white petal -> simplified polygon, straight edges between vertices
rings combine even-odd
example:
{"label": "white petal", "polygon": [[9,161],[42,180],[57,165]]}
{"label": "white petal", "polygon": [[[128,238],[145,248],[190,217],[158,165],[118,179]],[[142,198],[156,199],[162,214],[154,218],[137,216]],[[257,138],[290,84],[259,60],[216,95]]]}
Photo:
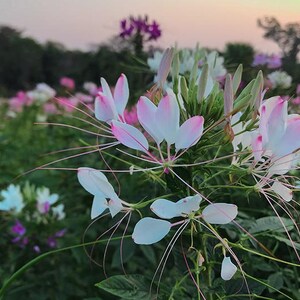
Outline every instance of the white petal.
{"label": "white petal", "polygon": [[117,196],[113,188],[103,173],[97,170],[91,168],[87,168],[86,167],[82,168],[79,168],[77,173],[78,179],[80,183],[83,187],[85,190],[94,195],[97,195],[102,196],[106,198],[117,198]]}
{"label": "white petal", "polygon": [[221,271],[221,278],[226,281],[231,279],[233,277],[237,270],[237,268],[231,261],[230,257],[224,257],[223,262],[222,260]]}
{"label": "white petal", "polygon": [[109,98],[109,101],[114,102],[113,100],[113,96],[112,95],[111,90],[106,80],[102,77],[101,76],[100,82],[101,80],[101,85],[103,93]]}
{"label": "white petal", "polygon": [[178,212],[178,208],[175,202],[163,199],[158,199],[154,201],[150,207],[150,208],[158,217],[166,219],[170,219],[179,216],[181,216],[181,214],[182,213]]}
{"label": "white petal", "polygon": [[202,199],[200,195],[195,195],[193,196],[189,196],[184,198],[180,200],[176,203],[177,209],[179,213],[179,215],[186,214],[184,215],[188,215],[199,210],[200,203]]}
{"label": "white petal", "polygon": [[290,171],[293,167],[297,159],[295,154],[290,154],[279,158],[275,158],[271,161],[271,165],[268,171],[269,171],[269,174],[274,174],[281,175],[285,174]]}
{"label": "white petal", "polygon": [[276,180],[273,184],[271,188],[274,192],[278,194],[282,199],[288,202],[292,200],[293,195],[291,190],[283,184],[280,182]]}
{"label": "white petal", "polygon": [[123,114],[129,98],[129,91],[128,82],[126,76],[123,74],[121,74],[116,84],[114,92],[114,98],[115,104],[118,114],[123,115]]}
{"label": "white petal", "polygon": [[164,238],[169,232],[171,228],[171,223],[165,220],[156,219],[148,217],[141,219],[136,225],[133,232],[132,237],[134,241],[136,244],[149,245],[157,242]]}
{"label": "white petal", "polygon": [[158,129],[157,124],[155,117],[157,111],[157,107],[146,97],[142,96],[139,100],[137,106],[137,115],[140,123],[143,127],[151,136],[156,142],[158,144],[160,144],[163,139],[162,135]]}
{"label": "white petal", "polygon": [[95,100],[95,115],[98,120],[105,122],[109,122],[114,119],[117,119],[117,112],[113,100],[111,99],[107,96],[100,92],[99,91],[98,95]]}
{"label": "white petal", "polygon": [[194,145],[198,142],[202,135],[203,131],[204,118],[201,116],[195,116],[191,118],[190,118],[183,123],[178,130],[175,142],[176,151],[183,149],[188,148]]}
{"label": "white petal", "polygon": [[237,206],[233,204],[219,203],[214,203],[216,204],[211,204],[209,205],[203,210],[202,215],[204,220],[209,223],[214,224],[226,224],[231,222],[236,217],[238,212],[237,210]]}
{"label": "white petal", "polygon": [[169,94],[163,98],[159,103],[156,115],[157,128],[169,145],[173,144],[175,142],[177,134],[179,127],[179,107],[175,95]]}
{"label": "white petal", "polygon": [[110,199],[108,202],[108,207],[110,211],[112,217],[113,217],[123,209],[123,207],[120,199],[117,197],[118,198]]}
{"label": "white petal", "polygon": [[106,198],[100,195],[96,195],[93,200],[93,202],[91,212],[91,219],[93,219],[97,217],[102,214],[104,210],[108,208]]}
{"label": "white petal", "polygon": [[139,130],[132,126],[128,124],[122,123],[118,121],[113,121],[111,125],[112,132],[119,142],[128,147],[133,149],[142,151],[147,153],[149,146],[147,139],[145,137]]}

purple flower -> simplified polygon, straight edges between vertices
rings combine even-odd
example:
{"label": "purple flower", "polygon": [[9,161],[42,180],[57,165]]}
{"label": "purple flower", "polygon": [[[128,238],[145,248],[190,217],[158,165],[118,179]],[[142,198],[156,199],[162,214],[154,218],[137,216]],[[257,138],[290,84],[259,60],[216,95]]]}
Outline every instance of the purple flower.
{"label": "purple flower", "polygon": [[255,66],[264,65],[268,63],[268,56],[266,54],[260,53],[258,54],[256,54],[254,58],[254,60],[252,64],[252,66]]}
{"label": "purple flower", "polygon": [[269,56],[268,59],[267,64],[268,68],[273,69],[280,68],[282,65],[282,61],[280,56],[278,55],[272,54],[274,55]]}
{"label": "purple flower", "polygon": [[119,35],[123,38],[130,37],[134,35],[135,34],[142,34],[146,41],[147,40],[155,40],[161,36],[161,30],[158,23],[154,21],[150,24],[147,16],[143,17],[139,17],[137,18],[131,17],[128,19],[124,19],[120,21],[120,26],[121,30]]}
{"label": "purple flower", "polygon": [[33,248],[34,252],[39,253],[41,252],[40,247],[37,245],[36,244]]}
{"label": "purple flower", "polygon": [[51,236],[49,237],[48,237],[47,241],[47,245],[51,248],[55,248],[57,246],[57,242],[55,238],[56,237]]}
{"label": "purple flower", "polygon": [[150,35],[149,40],[153,39],[155,40],[161,36],[161,31],[159,27],[158,22],[157,24],[154,20],[152,24],[153,25],[149,25],[148,30],[148,31]]}
{"label": "purple flower", "polygon": [[19,236],[23,236],[26,232],[26,229],[19,220],[16,220],[15,224],[12,226],[11,231]]}
{"label": "purple flower", "polygon": [[59,238],[64,236],[67,230],[65,229],[61,229],[63,230],[57,231],[54,235],[54,237]]}

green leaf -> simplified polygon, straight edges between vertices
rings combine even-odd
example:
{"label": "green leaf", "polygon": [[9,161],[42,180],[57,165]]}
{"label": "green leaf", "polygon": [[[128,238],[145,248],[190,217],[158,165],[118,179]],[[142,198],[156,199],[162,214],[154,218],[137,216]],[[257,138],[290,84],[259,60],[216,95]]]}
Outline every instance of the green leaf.
{"label": "green leaf", "polygon": [[[270,233],[270,231],[273,232],[285,232],[285,230],[289,230],[293,229],[294,225],[293,226],[293,221],[287,218],[281,218],[281,221],[278,217],[272,216],[268,216],[270,217],[264,217],[257,220],[255,222],[250,228],[249,231],[251,234],[267,232]],[[281,223],[282,220],[283,224]]]}
{"label": "green leaf", "polygon": [[[132,239],[124,239],[123,241],[122,248],[121,250],[118,246],[113,255],[111,266],[113,268],[119,268],[122,266],[122,262],[126,263],[134,256],[136,248],[136,244],[133,243]],[[122,261],[121,260],[121,252],[122,254]]]}
{"label": "green leaf", "polygon": [[[276,272],[278,273],[271,274],[268,278],[268,284],[273,287],[280,290],[283,286],[283,274],[280,272]],[[270,288],[269,287],[269,292],[271,293],[276,291]]]}
{"label": "green leaf", "polygon": [[152,246],[148,246],[142,245],[140,247],[143,253],[148,260],[148,261],[154,265],[156,265],[157,262],[155,253]]}
{"label": "green leaf", "polygon": [[123,299],[139,300],[141,299],[146,300],[150,300],[151,296],[148,284],[147,285],[144,277],[139,275],[117,275],[106,279],[96,284],[97,287],[104,290],[109,293],[122,298]]}
{"label": "green leaf", "polygon": [[286,244],[286,245],[290,247],[295,248],[298,250],[300,250],[300,243],[295,242],[291,242],[288,238],[286,238],[279,236],[274,236],[277,240],[282,242]]}
{"label": "green leaf", "polygon": [[243,65],[241,64],[240,63],[237,69],[234,74],[233,79],[233,92],[235,95],[239,87],[241,81],[243,69]]}

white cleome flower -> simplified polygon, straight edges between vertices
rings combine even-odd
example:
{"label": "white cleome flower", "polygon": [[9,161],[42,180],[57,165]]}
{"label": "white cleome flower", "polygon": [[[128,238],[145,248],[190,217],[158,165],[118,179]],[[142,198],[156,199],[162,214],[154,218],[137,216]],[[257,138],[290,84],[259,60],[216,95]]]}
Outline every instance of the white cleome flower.
{"label": "white cleome flower", "polygon": [[271,83],[273,88],[275,88],[277,87],[286,89],[290,87],[291,86],[292,78],[292,77],[285,72],[283,71],[275,71],[271,73],[267,76],[267,77]]}
{"label": "white cleome flower", "polygon": [[45,83],[39,83],[34,90],[27,92],[27,96],[33,100],[36,101],[45,102],[50,99],[54,97],[56,95],[56,91],[50,87],[50,86]]}
{"label": "white cleome flower", "polygon": [[50,194],[50,190],[48,188],[44,187],[37,189],[37,208],[40,213],[47,213],[52,205],[57,202],[59,197],[58,194]]}
{"label": "white cleome flower", "polygon": [[20,190],[20,186],[17,186],[10,184],[7,189],[1,191],[1,195],[4,199],[0,202],[0,210],[8,211],[13,210],[20,213],[25,205],[23,199],[23,197]]}

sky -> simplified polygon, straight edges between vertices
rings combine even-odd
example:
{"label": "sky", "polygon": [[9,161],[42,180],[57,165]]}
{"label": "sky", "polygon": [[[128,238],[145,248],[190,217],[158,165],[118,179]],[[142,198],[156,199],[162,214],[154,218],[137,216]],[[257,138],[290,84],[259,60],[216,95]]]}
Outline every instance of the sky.
{"label": "sky", "polygon": [[216,48],[222,50],[227,42],[249,42],[259,51],[268,52],[278,52],[279,50],[276,44],[263,38],[263,30],[257,26],[257,19],[266,16],[274,16],[283,24],[291,22],[300,22],[300,0],[147,0],[17,0],[0,0],[0,25],[9,25],[23,31],[25,36],[30,36],[41,42],[49,40],[63,43],[67,48],[88,50],[91,46],[106,41],[118,33],[120,20],[131,15],[135,16],[148,14],[150,20],[155,19],[161,26],[163,33],[162,38],[152,44],[156,46],[166,47],[171,46],[176,42],[180,47],[194,47],[198,41],[201,46]]}

